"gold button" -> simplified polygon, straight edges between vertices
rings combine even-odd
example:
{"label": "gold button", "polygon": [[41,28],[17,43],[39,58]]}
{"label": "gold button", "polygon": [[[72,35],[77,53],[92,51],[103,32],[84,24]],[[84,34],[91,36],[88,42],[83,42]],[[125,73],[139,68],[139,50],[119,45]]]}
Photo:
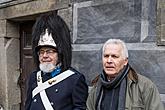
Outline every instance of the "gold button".
{"label": "gold button", "polygon": [[56,82],[56,80],[49,80],[48,82],[50,85],[54,82]]}

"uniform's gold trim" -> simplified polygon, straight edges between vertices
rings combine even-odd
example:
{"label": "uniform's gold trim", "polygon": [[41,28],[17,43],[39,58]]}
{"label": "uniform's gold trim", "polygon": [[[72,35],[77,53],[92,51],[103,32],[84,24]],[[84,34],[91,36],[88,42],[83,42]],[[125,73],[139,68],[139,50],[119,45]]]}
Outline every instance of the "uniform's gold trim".
{"label": "uniform's gold trim", "polygon": [[56,82],[55,78],[54,80],[49,80],[48,82],[50,85],[54,82]]}

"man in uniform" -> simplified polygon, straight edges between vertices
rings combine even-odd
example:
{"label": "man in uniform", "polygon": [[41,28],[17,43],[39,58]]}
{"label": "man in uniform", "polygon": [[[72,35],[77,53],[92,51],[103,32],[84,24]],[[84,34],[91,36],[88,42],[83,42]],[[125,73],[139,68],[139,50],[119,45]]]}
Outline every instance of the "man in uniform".
{"label": "man in uniform", "polygon": [[75,70],[76,69],[71,68],[71,59],[72,55],[71,44],[70,32],[67,25],[66,24],[62,18],[55,13],[57,12],[50,12],[45,14],[44,14],[38,19],[37,20],[33,28],[32,39],[32,48],[35,62],[38,68],[38,70],[33,72],[30,76],[28,83],[28,87],[27,96],[25,107],[26,110],[85,110],[86,108],[86,102],[88,94],[88,88],[84,75]]}

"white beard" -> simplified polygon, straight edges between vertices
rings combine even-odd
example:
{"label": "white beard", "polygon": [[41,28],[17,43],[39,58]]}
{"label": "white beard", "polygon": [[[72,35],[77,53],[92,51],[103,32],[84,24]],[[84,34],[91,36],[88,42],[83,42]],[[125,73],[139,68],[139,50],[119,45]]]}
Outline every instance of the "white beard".
{"label": "white beard", "polygon": [[45,73],[49,73],[53,71],[56,67],[54,64],[50,63],[44,63],[39,65],[41,71],[43,71]]}

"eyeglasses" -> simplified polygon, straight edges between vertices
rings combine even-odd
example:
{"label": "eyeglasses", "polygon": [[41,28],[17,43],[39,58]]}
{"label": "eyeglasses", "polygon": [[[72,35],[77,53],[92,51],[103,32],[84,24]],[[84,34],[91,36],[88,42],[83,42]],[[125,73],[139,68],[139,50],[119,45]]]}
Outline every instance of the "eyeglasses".
{"label": "eyeglasses", "polygon": [[42,50],[42,49],[38,51],[38,55],[41,56],[43,56],[45,53],[45,51],[47,55],[52,55],[57,52],[56,50],[52,49]]}

